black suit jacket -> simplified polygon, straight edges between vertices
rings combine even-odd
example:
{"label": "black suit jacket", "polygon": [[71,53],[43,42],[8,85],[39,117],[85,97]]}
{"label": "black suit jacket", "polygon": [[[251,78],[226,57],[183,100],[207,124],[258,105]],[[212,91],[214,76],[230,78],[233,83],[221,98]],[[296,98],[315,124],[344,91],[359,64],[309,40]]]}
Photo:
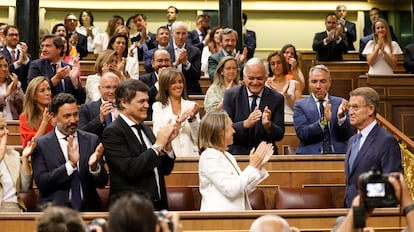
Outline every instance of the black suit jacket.
{"label": "black suit jacket", "polygon": [[[283,138],[285,129],[284,124],[284,99],[282,95],[267,87],[264,88],[260,101],[259,108],[262,112],[266,106],[272,111],[271,120],[271,126],[270,133],[266,133],[263,127],[261,119],[254,127],[247,129],[243,129],[243,122],[250,114],[250,106],[246,88],[246,85],[241,86],[232,88],[225,91],[223,103],[223,110],[227,112],[230,117],[233,121],[233,127],[236,132],[233,137],[233,143],[229,148],[229,152],[235,155],[248,155],[251,149],[257,146],[260,142],[265,141],[273,144],[277,141],[279,141]],[[278,154],[277,147],[274,145],[274,154]]]}
{"label": "black suit jacket", "polygon": [[376,166],[382,173],[399,172],[403,172],[402,166],[400,149],[397,141],[390,133],[384,130],[381,126],[377,124],[374,127],[368,135],[365,141],[359,151],[353,165],[352,170],[349,170],[349,157],[351,153],[352,145],[356,137],[355,136],[351,137],[348,143],[348,149],[346,154],[345,165],[346,182],[345,203],[345,207],[351,207],[353,198],[357,196],[358,192],[357,181],[361,173],[368,172],[372,167]]}
{"label": "black suit jacket", "polygon": [[[82,86],[81,82],[79,81],[77,86],[73,86],[72,82],[69,76],[64,79],[65,87],[63,88],[61,81],[55,87],[50,79],[55,75],[52,69],[49,61],[45,59],[38,59],[31,62],[30,63],[28,74],[28,83],[34,78],[40,76],[44,76],[49,78],[49,82],[52,93],[52,97],[59,93],[69,93],[73,95],[77,100],[77,104],[84,104],[86,97],[86,93]],[[63,68],[64,67],[70,65],[63,62],[61,62]]]}
{"label": "black suit jacket", "polygon": [[[141,47],[136,48],[138,49],[138,59],[139,61],[143,61],[143,57],[145,52],[152,49],[157,47],[158,44],[156,40],[156,35],[150,32],[148,32],[148,35],[149,39],[147,40],[145,40],[145,45],[144,45],[140,48]],[[131,39],[131,43],[133,43],[140,40],[141,36],[142,35],[138,35],[132,38]]]}
{"label": "black suit jacket", "polygon": [[105,122],[101,124],[100,117],[100,107],[102,103],[101,99],[98,100],[87,104],[83,104],[80,106],[79,117],[79,129],[98,135],[100,139],[101,138],[103,131],[106,126]]}
{"label": "black suit jacket", "polygon": [[[51,201],[54,205],[67,206],[69,202],[69,193],[71,186],[71,176],[67,176],[67,171],[65,165],[66,162],[54,129],[51,132],[37,139],[37,144],[32,157],[33,177],[39,190],[40,194],[39,204],[41,205]],[[108,180],[108,175],[105,169],[102,158],[99,163],[101,168],[98,176],[92,175],[89,171],[88,161],[90,156],[95,150],[99,143],[99,138],[95,135],[84,131],[78,130],[78,138],[80,159],[79,160],[79,173],[81,180],[83,199],[82,211],[97,211],[101,210],[99,195],[97,193],[96,188],[104,188]]]}
{"label": "black suit jacket", "polygon": [[323,40],[327,37],[327,33],[328,32],[324,31],[322,32],[316,33],[313,40],[313,46],[312,44],[313,50],[317,53],[316,60],[319,61],[339,61],[343,60],[342,54],[348,50],[348,43],[346,35],[343,32],[341,35],[341,42],[337,43],[335,39],[326,45],[324,45]]}
{"label": "black suit jacket", "polygon": [[148,73],[141,76],[140,77],[139,79],[145,83],[149,88],[149,93],[148,91],[149,99],[149,107],[146,120],[151,121],[152,119],[152,112],[153,114],[152,106],[153,104],[156,100],[156,96],[158,92],[157,88],[155,87],[155,83],[158,81],[156,76],[155,72],[150,72],[152,73]]}
{"label": "black suit jacket", "polygon": [[188,44],[190,44],[196,47],[197,47],[201,53],[204,47],[204,43],[199,39],[199,35],[196,29],[193,30],[188,32],[188,36],[186,42]]}
{"label": "black suit jacket", "polygon": [[247,60],[253,57],[256,47],[256,35],[254,31],[248,30],[247,29],[246,34],[243,35],[244,43],[244,48],[245,46],[248,50],[247,56]]}
{"label": "black suit jacket", "polygon": [[[185,77],[187,94],[202,94],[202,91],[199,82],[200,78],[201,58],[201,53],[199,49],[191,45],[186,43],[184,47],[187,51],[188,55],[188,59],[192,66],[188,69],[190,70],[186,70],[185,71],[184,66],[182,71]],[[174,48],[172,44],[170,44],[166,49],[169,53],[171,58],[171,62],[174,63],[176,59],[175,56]]]}
{"label": "black suit jacket", "polygon": [[[161,198],[158,204],[162,209],[167,209],[168,205],[165,186],[164,175],[169,175],[174,167],[174,159],[171,159],[168,155],[158,156],[153,149],[143,147],[134,133],[132,129],[124,120],[120,115],[116,120],[111,123],[104,131],[102,137],[102,142],[105,148],[104,152],[106,160],[108,164],[110,172],[110,196],[112,201],[114,197],[130,192],[139,192],[148,194],[154,200],[159,198],[156,182],[154,168],[157,167],[159,179]],[[141,124],[146,135],[153,144],[155,141],[155,137],[150,128],[141,123]]]}
{"label": "black suit jacket", "polygon": [[407,72],[414,73],[414,43],[410,43],[412,44],[407,45],[404,50],[404,66]]}
{"label": "black suit jacket", "polygon": [[348,46],[349,50],[355,50],[355,48],[353,44],[356,40],[356,27],[355,23],[353,23],[347,20],[345,20],[345,24],[346,32],[344,30],[344,32],[346,35],[348,43]]}
{"label": "black suit jacket", "polygon": [[[10,72],[15,73],[18,77],[19,81],[20,81],[23,92],[25,92],[27,88],[28,82],[27,78],[28,76],[28,71],[30,63],[30,62],[27,64],[22,64],[16,69],[13,64],[11,55],[7,48],[5,46],[0,52],[4,54],[8,60],[9,64],[9,68]],[[20,55],[20,51],[16,49],[17,53],[17,59],[15,60],[19,59]],[[30,60],[32,59],[30,54],[27,54],[27,55]]]}

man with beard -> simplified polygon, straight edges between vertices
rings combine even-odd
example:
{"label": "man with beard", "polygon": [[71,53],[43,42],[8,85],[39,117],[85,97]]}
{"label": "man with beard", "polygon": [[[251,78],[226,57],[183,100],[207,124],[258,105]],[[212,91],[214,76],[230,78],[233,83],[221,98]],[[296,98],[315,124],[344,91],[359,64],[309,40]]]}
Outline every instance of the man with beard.
{"label": "man with beard", "polygon": [[196,29],[193,30],[188,32],[187,43],[192,45],[200,49],[200,52],[202,52],[204,47],[206,44],[205,37],[209,34],[210,30],[210,17],[207,15],[198,15],[196,18]]}
{"label": "man with beard", "polygon": [[32,157],[33,176],[40,193],[39,204],[44,204],[50,202],[54,205],[65,206],[82,211],[97,211],[101,210],[100,203],[100,199],[95,188],[104,188],[108,180],[108,176],[102,159],[103,151],[103,146],[99,142],[98,136],[78,129],[79,115],[78,117],[79,109],[76,100],[71,94],[61,93],[54,97],[49,107],[49,111],[51,112],[56,123],[56,128],[49,133],[37,139],[37,144]]}
{"label": "man with beard", "polygon": [[170,55],[167,50],[162,49],[160,49],[155,51],[151,62],[154,71],[140,76],[140,80],[144,82],[149,88],[148,94],[149,96],[149,107],[148,111],[147,120],[151,121],[152,119],[152,104],[156,101],[155,99],[158,92],[159,85],[158,82],[158,78],[159,72],[163,69],[161,68],[170,67],[171,65],[171,60]]}
{"label": "man with beard", "polygon": [[154,71],[153,67],[152,66],[152,60],[154,52],[159,49],[164,49],[169,45],[171,38],[170,32],[168,28],[166,26],[162,26],[157,29],[157,33],[156,38],[158,44],[157,47],[152,49],[145,52],[144,53],[144,67],[147,73],[150,73]]}
{"label": "man with beard", "polygon": [[118,112],[115,106],[115,91],[120,82],[118,76],[112,72],[105,72],[100,79],[100,83],[98,88],[101,95],[100,99],[96,101],[81,105],[80,110],[80,115],[79,128],[88,132],[93,133],[101,137],[103,130],[118,116]]}

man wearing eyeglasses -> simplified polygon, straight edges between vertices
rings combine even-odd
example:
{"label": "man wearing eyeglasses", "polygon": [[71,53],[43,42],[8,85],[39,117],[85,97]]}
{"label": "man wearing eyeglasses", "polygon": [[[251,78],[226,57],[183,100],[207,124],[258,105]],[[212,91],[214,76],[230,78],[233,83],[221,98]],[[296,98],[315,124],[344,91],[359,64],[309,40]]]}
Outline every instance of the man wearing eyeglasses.
{"label": "man wearing eyeglasses", "polygon": [[87,44],[87,37],[84,35],[76,32],[76,29],[78,25],[78,20],[76,16],[74,14],[70,13],[71,14],[67,14],[64,20],[64,24],[67,29],[67,37],[69,41],[70,42],[71,42],[73,46],[76,46],[76,49],[80,56],[80,58],[84,57],[88,55]]}
{"label": "man wearing eyeglasses", "polygon": [[309,76],[309,86],[312,92],[310,96],[296,101],[294,107],[294,112],[293,117],[295,130],[300,142],[296,152],[298,154],[345,154],[347,147],[347,141],[352,136],[353,132],[347,112],[348,101],[339,97],[332,96],[328,93],[331,85],[331,79],[330,72],[326,66],[322,65],[316,65],[310,69]]}
{"label": "man wearing eyeglasses", "polygon": [[117,75],[111,72],[105,72],[100,79],[99,91],[101,95],[101,99],[89,103],[81,105],[79,115],[79,127],[80,129],[97,135],[101,138],[103,131],[119,114],[115,106],[115,91],[118,86],[120,81]]}
{"label": "man wearing eyeglasses", "polygon": [[398,172],[403,172],[401,161],[401,152],[397,141],[391,134],[383,129],[376,121],[376,115],[379,105],[379,95],[375,90],[369,87],[360,87],[350,92],[349,111],[350,124],[357,129],[357,134],[349,139],[347,154],[345,162],[346,185],[345,202],[345,207],[351,207],[353,199],[357,196],[358,192],[357,182],[360,174],[370,171],[374,166],[383,173]]}

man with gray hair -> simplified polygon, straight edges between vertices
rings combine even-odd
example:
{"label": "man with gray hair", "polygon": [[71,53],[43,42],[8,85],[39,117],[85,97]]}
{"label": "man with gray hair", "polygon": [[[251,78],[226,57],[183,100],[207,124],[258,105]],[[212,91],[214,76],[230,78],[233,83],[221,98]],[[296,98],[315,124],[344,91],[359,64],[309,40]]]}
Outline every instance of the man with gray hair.
{"label": "man with gray hair", "polygon": [[[265,86],[268,75],[264,64],[262,60],[258,58],[253,58],[246,62],[243,72],[244,80],[245,85],[237,86],[225,91],[223,103],[223,110],[226,111],[233,122],[233,127],[236,131],[233,137],[233,144],[229,147],[228,151],[235,155],[248,155],[253,147],[257,147],[260,142],[265,141],[274,144],[275,141],[279,141],[283,138],[285,129],[284,124],[284,99],[282,95],[271,89]],[[277,147],[274,147],[274,154],[278,154]]]}
{"label": "man with gray hair", "polygon": [[346,19],[347,13],[347,8],[345,5],[341,4],[336,7],[336,11],[335,11],[337,18],[339,27],[342,27],[345,34],[347,38],[349,51],[350,50],[355,50],[355,48],[353,44],[356,40],[356,27],[355,23],[351,22]]}
{"label": "man with gray hair", "polygon": [[255,220],[251,225],[249,232],[290,232],[292,231],[287,221],[281,217],[276,215],[263,215]]}
{"label": "man with gray hair", "polygon": [[297,100],[294,105],[294,112],[293,116],[296,133],[300,141],[296,154],[327,154],[331,153],[342,154],[346,153],[348,139],[352,136],[353,131],[349,121],[349,116],[347,112],[348,101],[339,97],[336,97],[328,94],[331,84],[331,79],[330,72],[326,66],[322,65],[316,65],[310,69],[309,76],[309,87],[312,93],[309,97]]}
{"label": "man with gray hair", "polygon": [[236,57],[236,58],[239,62],[239,66],[243,65],[247,59],[247,53],[248,51],[246,47],[243,49],[243,53],[237,52],[236,53],[236,48],[238,37],[237,31],[236,31],[231,28],[224,28],[220,33],[220,40],[222,44],[222,49],[218,52],[215,54],[211,55],[208,59],[208,69],[209,77],[212,79],[217,66],[223,57],[227,56],[231,56]]}
{"label": "man with gray hair", "polygon": [[199,82],[200,78],[201,60],[201,53],[199,49],[190,44],[186,43],[188,35],[188,28],[187,24],[181,21],[176,21],[172,26],[172,31],[173,41],[166,49],[170,54],[172,65],[180,70],[183,74],[185,78],[187,94],[202,94],[201,88]]}

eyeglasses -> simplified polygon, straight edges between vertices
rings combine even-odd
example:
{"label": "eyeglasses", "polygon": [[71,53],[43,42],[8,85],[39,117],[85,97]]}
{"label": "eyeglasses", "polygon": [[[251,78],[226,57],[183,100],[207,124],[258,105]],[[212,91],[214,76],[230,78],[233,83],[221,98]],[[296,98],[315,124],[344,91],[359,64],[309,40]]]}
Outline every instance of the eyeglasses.
{"label": "eyeglasses", "polygon": [[348,110],[352,110],[357,111],[361,109],[363,107],[369,106],[367,104],[365,105],[360,105],[362,106],[356,105],[349,105],[347,108]]}
{"label": "eyeglasses", "polygon": [[77,22],[79,20],[75,19],[66,19],[66,21],[71,22],[69,21]]}
{"label": "eyeglasses", "polygon": [[159,63],[166,62],[171,62],[171,60],[169,59],[156,59],[155,61]]}

